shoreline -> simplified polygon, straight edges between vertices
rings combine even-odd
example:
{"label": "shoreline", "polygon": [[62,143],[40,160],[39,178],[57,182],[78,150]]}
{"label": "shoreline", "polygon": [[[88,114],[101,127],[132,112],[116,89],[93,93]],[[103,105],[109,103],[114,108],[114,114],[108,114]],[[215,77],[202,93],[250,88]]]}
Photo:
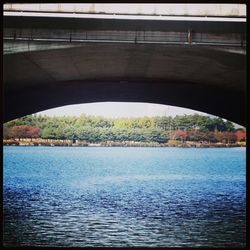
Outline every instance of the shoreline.
{"label": "shoreline", "polygon": [[50,140],[40,139],[32,139],[34,140],[26,139],[19,140],[3,140],[3,146],[44,146],[51,147],[55,146],[78,147],[168,147],[191,148],[218,148],[227,147],[225,148],[234,147],[246,147],[246,142],[230,143],[213,143],[204,141],[200,142],[186,141],[187,142],[175,141],[171,140],[167,143],[147,142],[124,141],[120,142],[109,141],[107,142],[92,142],[80,141],[74,142],[71,140],[56,140],[48,139]]}

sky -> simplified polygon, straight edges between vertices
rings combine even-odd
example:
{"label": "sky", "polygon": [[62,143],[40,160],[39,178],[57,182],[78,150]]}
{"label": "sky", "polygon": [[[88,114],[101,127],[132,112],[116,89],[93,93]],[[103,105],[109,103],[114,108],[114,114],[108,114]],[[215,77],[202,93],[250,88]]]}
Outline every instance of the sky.
{"label": "sky", "polygon": [[172,106],[156,104],[142,103],[135,103],[129,102],[131,103],[121,102],[100,102],[98,103],[79,104],[64,106],[39,112],[37,114],[45,115],[50,116],[79,116],[82,114],[98,116],[101,116],[109,118],[132,117],[157,116],[171,116],[182,115],[187,114],[187,115],[196,113],[206,115],[208,114],[200,112],[194,110]]}

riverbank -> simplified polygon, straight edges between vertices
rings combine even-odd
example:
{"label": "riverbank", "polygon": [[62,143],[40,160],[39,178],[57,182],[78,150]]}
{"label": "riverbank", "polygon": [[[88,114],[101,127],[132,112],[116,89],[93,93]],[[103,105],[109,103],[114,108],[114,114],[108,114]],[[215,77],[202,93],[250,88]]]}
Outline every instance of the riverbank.
{"label": "riverbank", "polygon": [[84,141],[62,140],[44,139],[11,139],[7,140],[3,140],[3,145],[6,146],[58,146],[81,147],[176,147],[189,148],[193,147],[198,148],[209,148],[232,147],[246,147],[246,142],[226,143],[214,143],[203,141],[198,142],[190,141],[186,141],[184,142],[176,140],[170,140],[166,143],[148,142],[125,141],[117,142],[114,141],[96,142],[95,143]]}

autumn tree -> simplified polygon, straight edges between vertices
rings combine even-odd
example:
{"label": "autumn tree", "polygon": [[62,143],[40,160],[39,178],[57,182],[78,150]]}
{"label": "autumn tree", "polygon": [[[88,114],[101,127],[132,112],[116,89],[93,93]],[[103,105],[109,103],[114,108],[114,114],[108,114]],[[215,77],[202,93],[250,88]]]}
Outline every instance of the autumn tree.
{"label": "autumn tree", "polygon": [[186,141],[186,140],[188,136],[188,132],[183,130],[178,130],[174,131],[173,135],[173,139],[178,140],[182,140],[183,142]]}
{"label": "autumn tree", "polygon": [[240,129],[236,130],[235,134],[236,134],[237,141],[246,141],[246,133],[243,129]]}
{"label": "autumn tree", "polygon": [[217,131],[216,133],[215,131],[215,137],[217,141],[227,143],[231,143],[236,142],[237,138],[236,134],[233,132],[226,131],[222,132],[221,131]]}
{"label": "autumn tree", "polygon": [[[233,123],[218,117],[195,114],[193,115],[185,115],[172,117],[168,116],[145,117],[131,118],[123,118],[113,119],[102,117],[98,117],[86,115],[82,115],[79,117],[73,116],[55,117],[30,115],[13,120],[4,124],[4,138],[36,138],[40,136],[45,139],[52,139],[83,140],[96,142],[97,141],[133,141],[148,142],[155,141],[160,143],[166,142],[168,138],[185,141],[187,140],[194,141],[207,141],[212,142],[231,141],[235,141],[234,133],[237,141],[245,141],[246,135],[244,130],[235,130]],[[231,132],[227,134],[221,132]]]}
{"label": "autumn tree", "polygon": [[41,132],[40,128],[36,127],[27,126],[28,128],[27,132],[27,136],[29,139],[30,137],[32,141],[33,138],[39,138],[41,134]]}
{"label": "autumn tree", "polygon": [[10,129],[9,132],[11,138],[16,138],[20,140],[22,138],[36,138],[40,137],[40,128],[35,127],[31,126],[23,125],[19,125],[21,126],[15,126]]}

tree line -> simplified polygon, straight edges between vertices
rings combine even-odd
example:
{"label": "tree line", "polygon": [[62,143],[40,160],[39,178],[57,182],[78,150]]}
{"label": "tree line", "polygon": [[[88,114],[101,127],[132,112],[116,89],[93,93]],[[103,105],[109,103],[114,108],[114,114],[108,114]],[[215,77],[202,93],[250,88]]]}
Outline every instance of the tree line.
{"label": "tree line", "polygon": [[9,139],[34,138],[87,141],[92,143],[107,141],[129,141],[165,143],[169,140],[190,141],[201,141],[233,143],[237,141],[245,141],[246,133],[245,129],[235,129],[232,122],[217,117],[196,114],[192,115],[185,115],[172,117],[168,116],[161,117],[159,116],[153,117],[131,118],[116,118],[116,119],[84,115],[78,117],[74,116],[54,117],[35,115],[30,115],[13,120],[4,124],[3,131],[4,139]]}

